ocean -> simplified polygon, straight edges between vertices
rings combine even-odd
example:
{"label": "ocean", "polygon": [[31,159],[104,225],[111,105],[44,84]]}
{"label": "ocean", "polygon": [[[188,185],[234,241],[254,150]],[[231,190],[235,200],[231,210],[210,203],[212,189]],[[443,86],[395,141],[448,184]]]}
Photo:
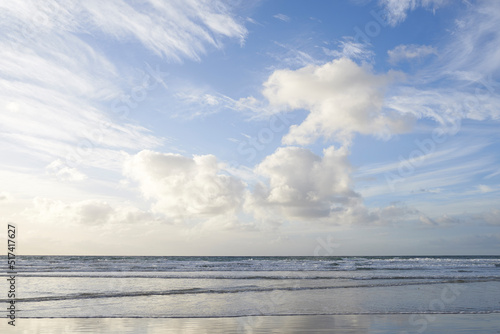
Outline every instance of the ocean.
{"label": "ocean", "polygon": [[[438,314],[455,314],[468,315],[500,313],[500,256],[416,256],[380,257],[376,256],[316,257],[238,257],[216,256],[201,257],[149,256],[18,256],[16,282],[16,318],[21,322],[25,318],[232,318],[238,332],[251,332],[265,316],[279,316],[370,315],[375,322],[387,315],[397,315],[405,321],[403,327],[408,333],[429,327]],[[3,270],[0,303],[7,306],[8,274]],[[4,322],[8,321],[8,309],[2,306]],[[1,261],[7,262],[5,255]]]}

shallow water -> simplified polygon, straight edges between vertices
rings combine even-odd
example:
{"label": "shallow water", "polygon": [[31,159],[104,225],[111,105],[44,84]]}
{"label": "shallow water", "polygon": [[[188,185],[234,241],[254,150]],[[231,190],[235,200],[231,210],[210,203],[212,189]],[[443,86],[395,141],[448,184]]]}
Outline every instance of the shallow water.
{"label": "shallow water", "polygon": [[[495,314],[500,312],[500,257],[248,257],[97,257],[25,256],[20,258],[16,279],[17,305],[16,314],[17,318],[169,318],[207,318],[290,315],[406,315],[432,315],[436,313],[455,314]],[[7,279],[1,279],[0,289],[7,291]],[[0,299],[0,303],[7,305],[8,299]]]}
{"label": "shallow water", "polygon": [[406,315],[386,315],[380,316],[370,315],[298,316],[271,316],[220,318],[180,318],[175,319],[121,318],[76,318],[54,319],[20,319],[15,328],[9,326],[4,322],[0,322],[0,332],[5,333],[112,333],[126,334],[145,333],[149,334],[170,333],[286,333],[325,333],[354,334],[367,333],[371,334],[394,333],[402,334],[417,333],[435,334],[450,333],[464,334],[477,333],[500,333],[498,326],[500,319],[500,314],[478,314],[472,315],[438,314],[429,319],[424,318],[414,319]]}

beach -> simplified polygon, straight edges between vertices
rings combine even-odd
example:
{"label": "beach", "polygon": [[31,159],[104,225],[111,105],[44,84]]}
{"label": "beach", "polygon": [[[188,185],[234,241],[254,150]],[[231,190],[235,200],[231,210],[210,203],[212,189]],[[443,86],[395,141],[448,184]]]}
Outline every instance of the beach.
{"label": "beach", "polygon": [[[54,332],[89,333],[273,333],[306,333],[311,332],[354,333],[494,333],[500,316],[500,257],[487,256],[451,257],[102,257],[26,256],[20,258],[16,284],[16,327],[10,326],[4,310],[2,332],[50,333]],[[3,277],[1,289],[7,289],[6,281]],[[9,299],[0,299],[2,305],[8,305]]]}
{"label": "beach", "polygon": [[411,325],[408,315],[341,315],[329,316],[325,315],[307,316],[272,316],[217,318],[180,318],[175,319],[121,318],[90,318],[26,319],[21,319],[15,329],[3,322],[0,325],[0,332],[5,333],[140,333],[260,333],[375,333],[425,333],[429,334],[454,333],[500,333],[498,326],[500,319],[500,314],[482,314],[468,315],[446,314],[435,314],[430,322],[421,322],[417,325]]}

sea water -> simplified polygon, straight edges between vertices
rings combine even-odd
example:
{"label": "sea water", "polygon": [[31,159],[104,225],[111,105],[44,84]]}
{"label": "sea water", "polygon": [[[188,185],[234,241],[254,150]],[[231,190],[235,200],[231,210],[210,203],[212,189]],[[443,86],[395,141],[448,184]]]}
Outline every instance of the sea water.
{"label": "sea water", "polygon": [[[246,257],[96,256],[19,256],[17,260],[16,291],[16,318],[209,318],[265,316],[332,315],[408,315],[408,326],[418,326],[431,321],[435,314],[485,314],[500,313],[500,256],[411,256],[389,257]],[[8,277],[6,269],[2,274],[0,305],[8,305]],[[1,307],[3,318],[7,319],[7,307]]]}

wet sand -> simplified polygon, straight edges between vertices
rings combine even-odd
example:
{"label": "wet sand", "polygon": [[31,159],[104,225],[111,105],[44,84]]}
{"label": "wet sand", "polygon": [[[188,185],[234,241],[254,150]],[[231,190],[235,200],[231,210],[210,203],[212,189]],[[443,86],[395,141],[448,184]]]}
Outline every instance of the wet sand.
{"label": "wet sand", "polygon": [[17,318],[15,327],[10,326],[5,318],[0,324],[0,333],[173,333],[354,333],[425,333],[429,334],[446,333],[500,333],[500,314],[419,314],[413,315],[405,314],[389,315],[333,315],[297,316],[262,316],[223,318],[52,318],[37,319],[33,318]]}

